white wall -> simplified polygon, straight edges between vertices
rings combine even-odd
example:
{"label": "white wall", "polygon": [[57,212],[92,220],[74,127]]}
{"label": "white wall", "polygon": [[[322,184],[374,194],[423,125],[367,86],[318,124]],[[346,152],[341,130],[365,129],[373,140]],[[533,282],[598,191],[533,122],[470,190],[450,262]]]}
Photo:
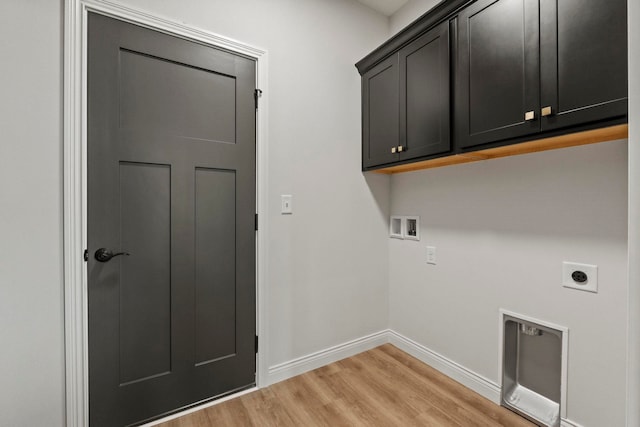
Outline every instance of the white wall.
{"label": "white wall", "polygon": [[[269,77],[267,98],[269,103],[269,214],[267,220],[269,232],[268,267],[269,365],[274,365],[387,328],[388,280],[386,233],[389,185],[388,177],[364,177],[360,171],[360,78],[353,64],[386,39],[389,20],[353,0],[283,0],[185,1],[126,0],[130,6],[267,49],[269,53]],[[2,139],[0,161],[2,207],[0,211],[2,242],[0,246],[0,384],[0,424],[13,426],[58,425],[64,424],[62,239],[62,105],[61,90],[62,66],[63,2],[47,0],[8,0],[0,2],[3,66],[1,86]],[[294,215],[279,215],[279,194],[294,194]]]}
{"label": "white wall", "polygon": [[[392,214],[419,215],[421,219],[421,242],[390,240],[390,325],[392,329],[498,384],[498,309],[502,308],[570,328],[567,418],[587,426],[621,426],[624,422],[626,313],[627,162],[626,140],[396,175],[392,179]],[[599,293],[594,294],[561,287],[562,260],[598,265]],[[426,265],[426,245],[437,246],[437,265]]]}
{"label": "white wall", "polygon": [[63,423],[63,390],[64,372],[62,266],[62,149],[61,139],[62,43],[62,10],[60,2],[45,0],[19,1],[0,1],[0,51],[2,55],[2,78],[0,82],[0,237],[0,403],[1,425],[12,426],[59,425]]}
{"label": "white wall", "polygon": [[440,2],[442,0],[410,0],[401,8],[392,15],[391,15],[389,20],[390,28],[390,35],[394,35]]}

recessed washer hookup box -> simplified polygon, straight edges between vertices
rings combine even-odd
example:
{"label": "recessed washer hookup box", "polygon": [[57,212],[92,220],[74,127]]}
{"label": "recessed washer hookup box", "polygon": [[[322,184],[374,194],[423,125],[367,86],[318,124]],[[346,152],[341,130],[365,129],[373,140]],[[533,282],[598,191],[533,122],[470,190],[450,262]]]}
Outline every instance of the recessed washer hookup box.
{"label": "recessed washer hookup box", "polygon": [[561,384],[562,380],[562,336],[563,332],[546,326],[505,315],[503,319],[504,323],[504,336],[501,404],[539,425],[551,427],[560,427]]}

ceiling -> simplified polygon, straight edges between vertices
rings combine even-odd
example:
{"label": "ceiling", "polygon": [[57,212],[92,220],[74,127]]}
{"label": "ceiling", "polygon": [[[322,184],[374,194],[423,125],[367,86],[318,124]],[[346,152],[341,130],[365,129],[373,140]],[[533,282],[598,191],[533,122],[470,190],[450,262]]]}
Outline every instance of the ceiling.
{"label": "ceiling", "polygon": [[409,1],[407,0],[357,0],[361,3],[364,4],[377,11],[389,17]]}

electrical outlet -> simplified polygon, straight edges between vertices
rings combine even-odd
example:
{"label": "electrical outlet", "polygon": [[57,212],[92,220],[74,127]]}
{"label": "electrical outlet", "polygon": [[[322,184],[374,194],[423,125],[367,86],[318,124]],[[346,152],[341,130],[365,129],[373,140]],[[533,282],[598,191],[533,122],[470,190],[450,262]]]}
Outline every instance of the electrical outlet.
{"label": "electrical outlet", "polygon": [[568,288],[597,293],[598,288],[597,265],[584,264],[571,262],[563,262],[563,275],[562,286]]}
{"label": "electrical outlet", "polygon": [[427,263],[429,264],[436,265],[436,247],[434,246],[428,246],[426,247],[427,251]]}

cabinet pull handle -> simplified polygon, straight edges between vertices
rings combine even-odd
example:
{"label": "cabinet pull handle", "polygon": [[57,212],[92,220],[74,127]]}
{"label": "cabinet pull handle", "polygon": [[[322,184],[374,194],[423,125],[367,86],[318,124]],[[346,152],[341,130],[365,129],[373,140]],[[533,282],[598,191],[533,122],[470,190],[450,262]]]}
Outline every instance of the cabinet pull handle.
{"label": "cabinet pull handle", "polygon": [[552,107],[550,106],[546,106],[548,107],[543,107],[541,110],[541,116],[544,117],[549,116],[553,114],[552,111]]}
{"label": "cabinet pull handle", "polygon": [[391,153],[396,153],[397,147],[392,147],[391,149]]}
{"label": "cabinet pull handle", "polygon": [[398,152],[402,152],[404,149],[405,148],[401,145],[399,146],[398,147]]}
{"label": "cabinet pull handle", "polygon": [[535,111],[529,111],[525,113],[524,120],[526,121],[530,121],[535,119]]}

